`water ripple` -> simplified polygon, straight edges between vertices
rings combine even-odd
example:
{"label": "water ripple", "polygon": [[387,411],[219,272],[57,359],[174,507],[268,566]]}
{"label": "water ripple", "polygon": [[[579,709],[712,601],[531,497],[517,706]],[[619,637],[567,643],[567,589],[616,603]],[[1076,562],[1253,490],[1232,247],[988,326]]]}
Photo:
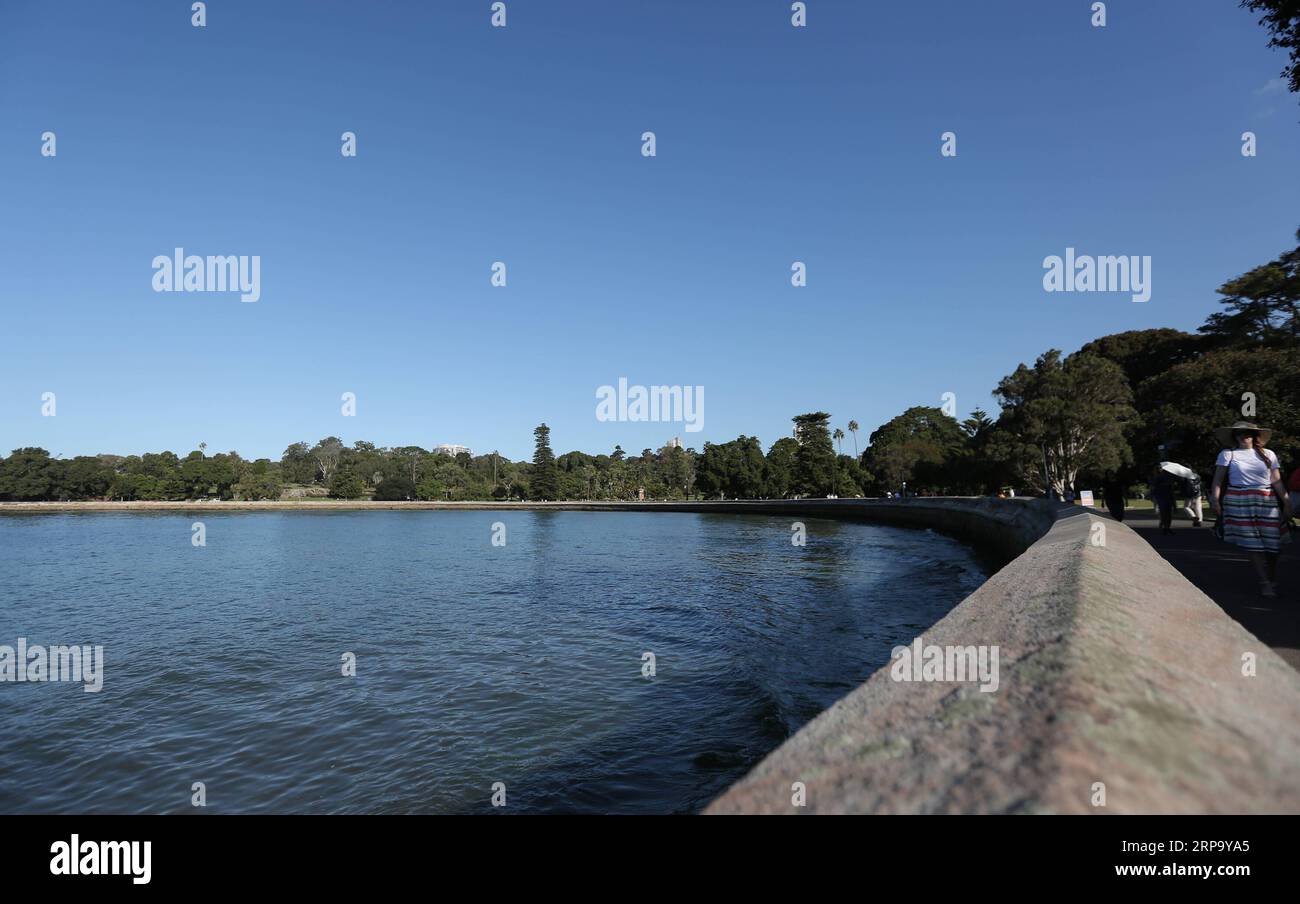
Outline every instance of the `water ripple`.
{"label": "water ripple", "polygon": [[[207,547],[192,548],[189,516],[108,514],[0,517],[0,643],[99,644],[105,648],[106,678],[100,694],[69,684],[0,684],[0,812],[191,812],[191,785],[203,781],[212,812],[358,813],[488,812],[493,782],[506,783],[510,812],[689,812],[697,810],[804,723],[888,661],[889,651],[937,620],[986,576],[973,553],[940,535],[861,524],[808,520],[808,546],[792,547],[786,518],[659,513],[366,512],[206,514]],[[490,546],[491,522],[507,523],[509,546]],[[641,675],[643,652],[654,652],[658,674],[648,680]],[[341,675],[343,653],[356,656],[356,678]]]}

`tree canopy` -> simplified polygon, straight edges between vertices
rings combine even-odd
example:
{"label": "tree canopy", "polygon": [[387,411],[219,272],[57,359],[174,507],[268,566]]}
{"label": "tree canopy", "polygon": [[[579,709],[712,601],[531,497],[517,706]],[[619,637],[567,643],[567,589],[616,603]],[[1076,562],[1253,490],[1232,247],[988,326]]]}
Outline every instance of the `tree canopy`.
{"label": "tree canopy", "polygon": [[1300,0],[1240,0],[1243,7],[1262,14],[1260,20],[1270,34],[1269,46],[1289,51],[1289,62],[1282,72],[1282,76],[1287,79],[1291,92],[1300,92]]}
{"label": "tree canopy", "polygon": [[1040,356],[1031,369],[1023,364],[1001,381],[994,393],[1003,411],[997,423],[1001,456],[1015,464],[1022,478],[1041,489],[1049,488],[1062,495],[1067,487],[1073,488],[1080,472],[1103,473],[1115,470],[1132,461],[1124,430],[1138,418],[1132,403],[1132,392],[1122,369],[1111,360],[1082,351],[1062,359],[1060,351],[1053,349]]}

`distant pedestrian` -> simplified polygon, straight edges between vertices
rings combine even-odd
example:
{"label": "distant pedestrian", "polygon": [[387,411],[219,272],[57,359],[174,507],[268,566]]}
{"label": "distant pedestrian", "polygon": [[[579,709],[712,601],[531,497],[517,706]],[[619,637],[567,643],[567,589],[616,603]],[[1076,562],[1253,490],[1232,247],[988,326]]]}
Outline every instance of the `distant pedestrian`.
{"label": "distant pedestrian", "polygon": [[1115,520],[1123,522],[1124,518],[1124,512],[1126,504],[1124,487],[1115,477],[1109,477],[1103,481],[1103,501],[1108,511]]}
{"label": "distant pedestrian", "polygon": [[1174,491],[1178,478],[1168,471],[1157,465],[1153,471],[1150,480],[1151,497],[1159,514],[1159,526],[1162,534],[1172,534],[1172,512],[1174,501]]}
{"label": "distant pedestrian", "polygon": [[1199,476],[1193,470],[1175,462],[1167,461],[1161,461],[1158,467],[1174,476],[1177,481],[1176,488],[1180,490],[1186,501],[1183,509],[1193,521],[1194,526],[1199,527],[1202,522],[1201,484]]}
{"label": "distant pedestrian", "polygon": [[1275,598],[1278,555],[1291,514],[1291,501],[1282,484],[1276,455],[1266,447],[1272,431],[1246,421],[1238,421],[1231,426],[1215,430],[1216,437],[1223,448],[1218,457],[1211,492],[1211,502],[1220,526],[1215,529],[1223,539],[1246,550],[1258,575],[1262,596]]}

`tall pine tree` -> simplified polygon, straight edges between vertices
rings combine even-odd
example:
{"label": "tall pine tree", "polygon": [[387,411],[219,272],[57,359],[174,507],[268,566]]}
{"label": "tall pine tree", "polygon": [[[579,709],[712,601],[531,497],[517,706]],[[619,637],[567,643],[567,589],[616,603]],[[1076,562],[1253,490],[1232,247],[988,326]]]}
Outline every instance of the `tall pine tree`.
{"label": "tall pine tree", "polygon": [[834,492],[836,480],[836,458],[828,424],[831,415],[822,411],[794,416],[795,434],[799,446],[795,454],[795,490],[802,495],[822,497]]}
{"label": "tall pine tree", "polygon": [[555,500],[559,495],[559,479],[555,457],[549,442],[550,429],[544,422],[534,430],[535,448],[530,486],[530,494],[533,499],[542,500]]}

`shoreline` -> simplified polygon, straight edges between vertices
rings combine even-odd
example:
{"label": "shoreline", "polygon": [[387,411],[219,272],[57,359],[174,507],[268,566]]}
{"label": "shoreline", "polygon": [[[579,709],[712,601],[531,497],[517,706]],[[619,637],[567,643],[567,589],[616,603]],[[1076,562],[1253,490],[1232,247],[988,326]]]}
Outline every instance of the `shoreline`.
{"label": "shoreline", "polygon": [[78,501],[56,502],[0,502],[0,514],[18,514],[119,511],[130,512],[173,511],[303,511],[342,510],[353,511],[376,510],[607,510],[642,509],[688,505],[734,505],[749,502],[756,505],[794,500],[660,501],[613,501],[585,500],[546,502],[516,501],[387,501],[365,500],[260,500],[256,501]]}
{"label": "shoreline", "polygon": [[961,499],[972,501],[985,497],[919,497],[903,500],[869,497],[814,499],[634,500],[498,501],[482,500],[458,501],[298,500],[218,501],[86,501],[0,502],[0,514],[24,514],[92,512],[244,511],[420,511],[437,510],[644,511],[653,510],[682,512],[751,510],[757,513],[811,512],[817,510],[843,510],[866,504],[889,506],[915,504],[935,499]]}

